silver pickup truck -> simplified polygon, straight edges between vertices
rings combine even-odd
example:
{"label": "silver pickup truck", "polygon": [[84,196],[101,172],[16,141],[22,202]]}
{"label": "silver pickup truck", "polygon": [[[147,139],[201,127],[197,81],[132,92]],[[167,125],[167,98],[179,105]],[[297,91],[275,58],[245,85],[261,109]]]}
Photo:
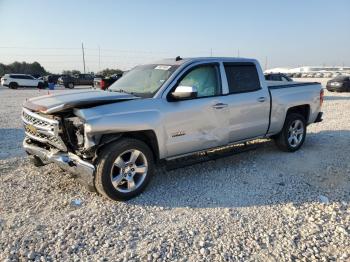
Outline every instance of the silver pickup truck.
{"label": "silver pickup truck", "polygon": [[43,96],[28,100],[24,104],[22,117],[26,136],[23,145],[26,152],[33,157],[34,163],[38,166],[50,163],[55,163],[65,170],[73,174],[89,188],[115,200],[127,200],[142,192],[153,175],[155,164],[162,160],[169,160],[225,146],[261,138],[273,138],[280,149],[291,152],[298,150],[304,143],[307,125],[322,121],[322,115],[323,89],[319,83],[280,82],[276,81],[266,82],[259,64],[255,59],[231,58],[193,58],[183,59],[179,57],[135,67],[111,86],[108,91],[85,90],[68,91],[60,94]]}

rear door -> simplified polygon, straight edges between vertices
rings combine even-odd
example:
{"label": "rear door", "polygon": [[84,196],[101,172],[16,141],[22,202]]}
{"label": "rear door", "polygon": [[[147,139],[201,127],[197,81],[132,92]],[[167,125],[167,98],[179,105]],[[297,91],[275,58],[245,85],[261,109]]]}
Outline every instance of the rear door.
{"label": "rear door", "polygon": [[24,75],[13,75],[13,78],[16,80],[13,82],[17,82],[19,86],[27,86],[27,80]]}
{"label": "rear door", "polygon": [[80,78],[80,85],[92,85],[93,79],[91,75],[86,74],[82,74]]}
{"label": "rear door", "polygon": [[36,87],[38,83],[38,80],[33,77],[28,75],[24,75],[23,77],[25,82],[25,86],[32,87]]}
{"label": "rear door", "polygon": [[270,97],[267,89],[261,86],[261,81],[264,81],[263,77],[259,78],[258,72],[254,63],[246,62],[224,63],[224,67],[226,76],[229,93],[224,98],[224,104],[228,105],[227,113],[229,134],[229,143],[265,135],[267,131],[269,122],[270,104]]}

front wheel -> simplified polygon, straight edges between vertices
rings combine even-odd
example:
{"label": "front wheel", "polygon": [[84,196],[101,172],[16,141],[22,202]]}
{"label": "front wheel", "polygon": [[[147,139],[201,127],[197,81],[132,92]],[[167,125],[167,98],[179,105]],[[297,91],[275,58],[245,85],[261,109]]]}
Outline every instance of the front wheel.
{"label": "front wheel", "polygon": [[65,88],[73,89],[74,87],[74,83],[69,83],[65,85]]}
{"label": "front wheel", "polygon": [[9,88],[12,89],[17,89],[18,88],[18,84],[16,82],[12,82],[9,84]]}
{"label": "front wheel", "polygon": [[145,188],[149,182],[154,172],[154,161],[153,154],[149,147],[143,142],[139,140],[128,138],[126,138],[107,145],[101,152],[98,160],[95,178],[95,187],[100,194],[104,195],[113,200],[128,200],[140,194]]}
{"label": "front wheel", "polygon": [[284,151],[289,152],[293,152],[298,150],[303,144],[305,140],[306,134],[306,123],[305,118],[301,115],[297,113],[292,113],[287,115],[282,131],[276,136],[275,141],[278,148]]}
{"label": "front wheel", "polygon": [[39,82],[37,86],[38,89],[44,89],[45,88],[44,83],[40,82]]}

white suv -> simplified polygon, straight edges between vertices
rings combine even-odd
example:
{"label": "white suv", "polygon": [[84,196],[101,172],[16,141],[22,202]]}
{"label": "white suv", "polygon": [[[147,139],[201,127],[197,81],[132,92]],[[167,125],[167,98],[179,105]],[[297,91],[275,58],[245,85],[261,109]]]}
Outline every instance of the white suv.
{"label": "white suv", "polygon": [[7,86],[10,88],[15,89],[19,87],[34,87],[43,88],[44,86],[44,81],[39,79],[37,79],[30,75],[26,74],[6,74],[1,78],[1,82],[0,82],[2,86]]}

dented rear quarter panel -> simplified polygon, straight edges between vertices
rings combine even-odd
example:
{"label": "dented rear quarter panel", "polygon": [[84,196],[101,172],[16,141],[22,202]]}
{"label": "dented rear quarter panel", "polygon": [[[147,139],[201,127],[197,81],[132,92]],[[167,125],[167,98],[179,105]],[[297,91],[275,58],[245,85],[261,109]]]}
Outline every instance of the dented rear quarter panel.
{"label": "dented rear quarter panel", "polygon": [[279,89],[270,88],[272,98],[271,113],[271,120],[269,134],[275,134],[279,132],[283,127],[288,109],[296,106],[305,105],[309,105],[310,109],[308,121],[308,125],[314,122],[318,114],[321,110],[320,99],[320,92],[322,88],[321,84],[317,83],[312,84],[308,83],[304,83],[307,85],[294,86],[296,87],[278,88]]}

